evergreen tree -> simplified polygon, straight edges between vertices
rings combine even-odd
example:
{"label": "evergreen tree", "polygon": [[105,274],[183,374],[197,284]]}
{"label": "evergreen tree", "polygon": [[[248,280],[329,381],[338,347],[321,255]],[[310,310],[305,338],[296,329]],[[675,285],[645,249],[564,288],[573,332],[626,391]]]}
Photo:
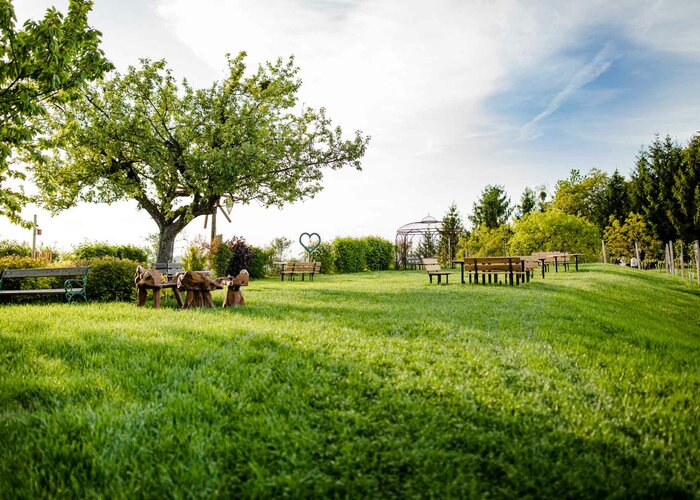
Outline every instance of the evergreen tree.
{"label": "evergreen tree", "polygon": [[674,194],[674,185],[682,169],[683,159],[683,149],[668,136],[662,141],[657,134],[651,145],[647,148],[642,148],[637,158],[637,162],[632,175],[632,209],[642,214],[657,236],[663,241],[675,240],[681,234],[671,221],[683,218],[680,204]]}
{"label": "evergreen tree", "polygon": [[682,164],[675,177],[673,187],[673,194],[677,205],[676,209],[669,214],[672,223],[680,238],[686,242],[690,242],[700,238],[700,134],[697,134],[690,142],[683,152]]}
{"label": "evergreen tree", "polygon": [[[522,194],[520,202],[517,208],[517,217],[518,219],[533,212],[537,208],[538,202],[537,195],[534,190],[529,187],[526,187]],[[546,192],[545,197],[546,199]]]}
{"label": "evergreen tree", "polygon": [[607,185],[605,189],[603,212],[608,219],[611,216],[623,223],[631,208],[630,196],[628,183],[618,170],[614,170],[616,171],[609,177]]}
{"label": "evergreen tree", "polygon": [[442,220],[442,227],[440,232],[439,249],[439,253],[441,260],[445,263],[452,261],[455,257],[457,249],[457,245],[460,237],[464,232],[464,228],[462,219],[454,202],[449,207]]}
{"label": "evergreen tree", "polygon": [[506,193],[503,185],[487,185],[483,191],[480,198],[473,206],[473,213],[469,218],[476,229],[483,224],[490,229],[494,229],[504,224],[510,216],[512,212],[511,202]]}

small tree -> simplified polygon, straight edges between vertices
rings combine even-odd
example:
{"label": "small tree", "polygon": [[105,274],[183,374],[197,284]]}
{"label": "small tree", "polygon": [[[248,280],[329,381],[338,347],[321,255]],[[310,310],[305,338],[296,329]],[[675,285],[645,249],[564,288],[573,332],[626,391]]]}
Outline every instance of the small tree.
{"label": "small tree", "polygon": [[[520,202],[517,207],[517,218],[521,218],[524,216],[529,214],[534,211],[537,207],[538,202],[537,195],[534,190],[529,187],[526,187],[522,194]],[[545,195],[546,198],[546,192]]]}
{"label": "small tree", "polygon": [[513,236],[509,244],[509,252],[513,255],[527,255],[534,252],[547,251],[561,251],[565,249],[570,252],[582,252],[588,257],[597,256],[600,240],[597,227],[583,218],[554,209],[543,212],[534,212],[515,222],[513,229]]}
{"label": "small tree", "polygon": [[455,259],[458,244],[460,236],[464,233],[464,228],[461,216],[454,201],[449,207],[442,220],[442,224],[440,232],[439,249],[439,255],[443,263],[448,263]]}

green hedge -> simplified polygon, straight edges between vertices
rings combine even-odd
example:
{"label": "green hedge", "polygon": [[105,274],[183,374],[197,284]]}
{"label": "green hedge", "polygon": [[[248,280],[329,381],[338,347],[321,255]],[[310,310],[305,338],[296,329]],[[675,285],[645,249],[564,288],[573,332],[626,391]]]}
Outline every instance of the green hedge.
{"label": "green hedge", "polygon": [[[23,278],[21,279],[4,279],[2,285],[2,289],[9,290],[47,288],[55,288],[63,285],[59,285],[56,278]],[[32,257],[22,257],[14,255],[0,257],[0,275],[6,269],[27,269],[47,267],[48,265],[45,261],[31,258]],[[3,302],[25,302],[35,300],[43,297],[15,296],[1,298]]]}
{"label": "green hedge", "polygon": [[144,249],[131,245],[113,245],[98,242],[96,243],[84,243],[75,248],[73,252],[75,259],[80,260],[87,260],[105,257],[110,257],[120,259],[132,260],[141,263],[146,263],[148,260],[148,253]]}
{"label": "green hedge", "polygon": [[313,254],[312,260],[314,261],[321,262],[321,268],[320,273],[325,274],[331,274],[335,272],[335,252],[333,244],[326,242],[322,242],[316,249]]}
{"label": "green hedge", "polygon": [[266,273],[266,268],[268,260],[268,252],[261,248],[257,247],[252,247],[253,253],[248,268],[249,275],[251,279],[257,279],[264,278]]}
{"label": "green hedge", "polygon": [[109,257],[104,257],[81,262],[77,265],[90,265],[87,284],[87,296],[90,301],[136,301],[136,289],[134,281],[135,271],[140,262],[132,260]]}
{"label": "green hedge", "polygon": [[346,273],[361,272],[365,270],[367,266],[366,256],[367,250],[367,246],[365,242],[359,239],[351,238],[338,238],[333,243],[335,254],[335,269],[341,273]]}
{"label": "green hedge", "polygon": [[366,260],[367,268],[373,271],[388,270],[394,259],[394,244],[389,241],[379,237],[371,236],[362,239],[366,246]]}

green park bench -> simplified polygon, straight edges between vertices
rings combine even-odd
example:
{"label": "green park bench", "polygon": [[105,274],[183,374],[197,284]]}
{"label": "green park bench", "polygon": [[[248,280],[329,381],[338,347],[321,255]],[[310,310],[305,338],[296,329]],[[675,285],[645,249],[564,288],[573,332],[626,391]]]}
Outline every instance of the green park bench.
{"label": "green park bench", "polygon": [[[64,294],[67,302],[71,302],[75,296],[80,297],[87,303],[86,289],[88,273],[90,268],[88,265],[84,267],[55,268],[19,269],[4,269],[0,278],[0,297],[5,296],[34,295],[59,295]],[[3,289],[3,287],[8,285],[8,280],[21,280],[27,278],[53,278],[64,279],[63,288],[8,289]]]}

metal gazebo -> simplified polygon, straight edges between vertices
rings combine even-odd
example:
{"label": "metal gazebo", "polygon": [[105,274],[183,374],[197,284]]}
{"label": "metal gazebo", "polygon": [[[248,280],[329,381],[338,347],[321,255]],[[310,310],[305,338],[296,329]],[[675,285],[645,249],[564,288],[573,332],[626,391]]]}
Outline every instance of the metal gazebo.
{"label": "metal gazebo", "polygon": [[[419,240],[426,237],[431,238],[439,236],[440,231],[442,228],[442,222],[429,215],[419,221],[406,224],[400,227],[396,232],[395,245],[395,261],[397,269],[401,268],[405,269],[410,265],[416,266],[419,263],[418,256],[413,256],[412,251],[415,237],[419,237]],[[430,256],[421,256],[424,257],[432,257]]]}

